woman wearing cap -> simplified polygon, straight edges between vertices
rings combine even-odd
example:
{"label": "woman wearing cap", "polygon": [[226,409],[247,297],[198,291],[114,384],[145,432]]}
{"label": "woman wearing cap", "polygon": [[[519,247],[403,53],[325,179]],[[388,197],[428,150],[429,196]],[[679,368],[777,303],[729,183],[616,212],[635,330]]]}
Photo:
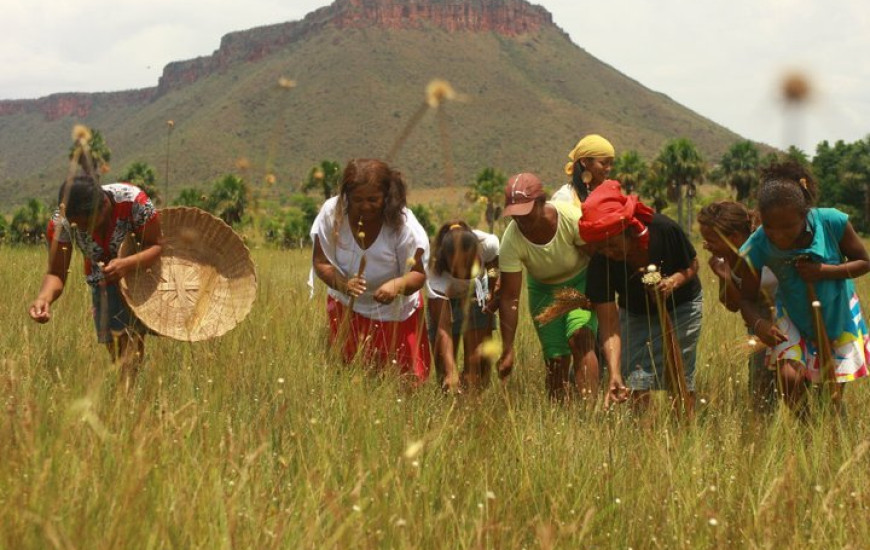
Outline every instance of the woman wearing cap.
{"label": "woman wearing cap", "polygon": [[[86,279],[91,291],[94,321],[99,343],[105,344],[113,360],[120,364],[122,380],[129,389],[135,379],[144,354],[144,337],[147,329],[128,307],[120,293],[117,282],[133,269],[144,269],[156,262],[162,251],[162,238],[158,214],[148,196],[139,188],[124,182],[99,186],[91,176],[82,175],[62,184],[58,197],[59,206],[49,223],[46,233],[49,244],[49,265],[37,297],[29,309],[30,317],[38,323],[47,323],[51,318],[51,306],[61,295],[64,289],[71,259],[71,244],[73,240],[83,253]],[[123,240],[131,233],[135,234],[142,244],[141,252],[122,258],[117,256]]]}
{"label": "woman wearing cap", "polygon": [[[547,202],[540,180],[534,174],[522,173],[511,177],[506,186],[504,216],[511,216],[512,220],[502,238],[499,255],[501,297],[499,305],[500,326],[503,340],[503,352],[498,364],[499,374],[503,377],[510,373],[514,363],[514,342],[518,318],[518,306],[522,283],[522,268],[526,268],[530,310],[535,315],[552,303],[555,290],[568,287],[584,292],[589,255],[581,248],[584,244],[579,235],[578,226],[580,210],[569,202]],[[575,310],[543,326],[535,321],[535,326],[545,357],[547,390],[550,397],[557,399],[564,397],[570,388],[570,372],[573,360],[576,386],[583,398],[594,397],[598,390],[598,362],[595,352],[596,319],[590,311]]]}
{"label": "woman wearing cap", "polygon": [[615,151],[611,143],[601,135],[591,134],[582,138],[568,155],[570,160],[565,166],[565,173],[572,177],[572,182],[563,186],[553,194],[552,200],[572,202],[578,206],[588,197],[589,193],[606,180],[613,166]]}
{"label": "woman wearing cap", "polygon": [[425,280],[424,263],[428,260],[429,246],[428,236],[406,205],[406,188],[401,174],[380,160],[356,159],[349,162],[344,170],[338,195],[325,202],[310,231],[314,245],[313,271],[328,287],[327,307],[331,341],[341,349],[344,361],[350,362],[359,354],[364,361],[383,366],[396,365],[401,373],[409,376],[416,384],[425,381],[429,374],[430,359],[420,292]]}
{"label": "woman wearing cap", "polygon": [[698,262],[695,250],[683,230],[669,218],[656,213],[633,196],[622,194],[618,181],[607,181],[590,193],[584,204],[584,214],[578,226],[583,240],[595,246],[597,252],[590,262],[586,295],[595,306],[599,322],[599,336],[610,372],[608,398],[620,394],[623,389],[623,377],[632,393],[633,402],[641,408],[649,402],[649,390],[664,389],[664,352],[662,344],[662,328],[659,323],[655,301],[647,292],[642,277],[648,265],[654,265],[663,277],[657,288],[666,300],[682,353],[687,386],[692,399],[685,405],[691,410],[694,394],[694,375],[697,343],[701,328],[702,310],[701,286],[697,276]]}

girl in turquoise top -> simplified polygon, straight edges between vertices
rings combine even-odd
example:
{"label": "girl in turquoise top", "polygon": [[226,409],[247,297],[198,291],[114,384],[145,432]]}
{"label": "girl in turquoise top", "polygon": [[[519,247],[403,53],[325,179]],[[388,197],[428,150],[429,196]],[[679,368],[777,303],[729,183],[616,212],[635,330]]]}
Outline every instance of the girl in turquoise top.
{"label": "girl in turquoise top", "polygon": [[[773,349],[771,367],[779,365],[778,378],[786,402],[793,407],[801,403],[807,383],[821,381],[809,288],[811,284],[822,307],[824,321],[836,366],[836,380],[841,383],[867,376],[870,359],[870,341],[852,279],[870,272],[870,256],[844,213],[834,208],[815,208],[816,184],[806,168],[794,161],[773,166],[762,173],[762,182],[757,197],[762,224],[739,250],[746,262],[741,268],[743,276],[741,311],[745,321],[761,341]],[[759,272],[765,265],[773,272],[778,280],[776,322],[759,314],[754,305],[759,291]]]}

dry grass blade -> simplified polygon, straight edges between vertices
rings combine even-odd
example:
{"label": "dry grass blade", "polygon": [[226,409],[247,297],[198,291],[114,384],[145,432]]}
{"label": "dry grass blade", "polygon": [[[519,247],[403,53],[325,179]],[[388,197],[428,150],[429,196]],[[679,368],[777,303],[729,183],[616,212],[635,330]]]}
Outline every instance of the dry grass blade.
{"label": "dry grass blade", "polygon": [[582,293],[575,289],[566,287],[556,291],[554,295],[555,301],[535,317],[535,320],[542,325],[546,324],[564,315],[570,311],[577,309],[591,309],[592,305],[591,301]]}

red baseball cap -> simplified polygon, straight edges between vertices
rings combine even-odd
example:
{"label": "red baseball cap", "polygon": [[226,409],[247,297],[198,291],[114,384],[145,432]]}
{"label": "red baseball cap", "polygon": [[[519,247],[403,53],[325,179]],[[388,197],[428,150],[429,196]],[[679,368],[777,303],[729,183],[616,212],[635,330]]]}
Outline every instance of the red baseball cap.
{"label": "red baseball cap", "polygon": [[509,178],[505,188],[505,207],[501,216],[523,216],[529,214],[533,208],[535,200],[544,195],[543,187],[540,179],[535,175],[531,173],[519,173]]}

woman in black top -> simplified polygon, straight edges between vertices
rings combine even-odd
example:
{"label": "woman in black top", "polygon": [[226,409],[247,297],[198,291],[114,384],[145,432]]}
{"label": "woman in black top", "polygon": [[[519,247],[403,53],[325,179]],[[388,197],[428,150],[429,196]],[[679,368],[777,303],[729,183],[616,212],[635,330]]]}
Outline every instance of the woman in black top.
{"label": "woman in black top", "polygon": [[684,231],[672,220],[654,212],[635,197],[623,195],[617,182],[606,182],[592,192],[584,205],[584,214],[580,221],[580,232],[584,242],[597,244],[596,253],[590,264],[586,292],[599,318],[599,335],[610,372],[608,400],[618,399],[624,392],[623,381],[631,391],[634,403],[643,406],[649,401],[649,390],[664,389],[665,358],[662,343],[662,330],[654,297],[648,291],[641,278],[653,264],[663,277],[657,288],[664,298],[681,348],[690,400],[686,407],[691,408],[694,397],[694,376],[697,343],[700,333],[702,314],[701,286],[697,276],[698,264],[696,252]]}

